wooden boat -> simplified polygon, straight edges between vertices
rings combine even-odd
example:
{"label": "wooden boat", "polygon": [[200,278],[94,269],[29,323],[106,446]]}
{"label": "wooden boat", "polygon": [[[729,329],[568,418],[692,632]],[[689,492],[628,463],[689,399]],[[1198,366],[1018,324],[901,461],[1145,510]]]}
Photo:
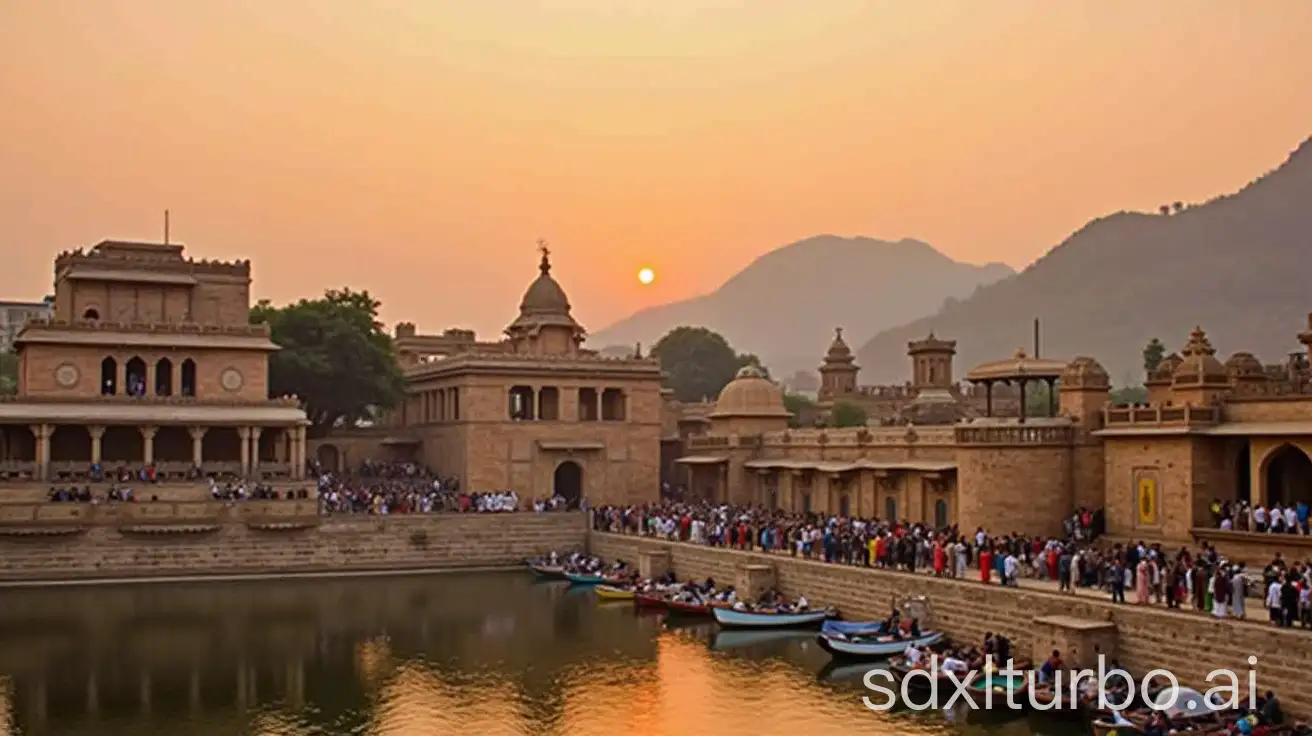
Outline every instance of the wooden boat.
{"label": "wooden boat", "polygon": [[[1090,727],[1094,736],[1132,736],[1146,733],[1145,728],[1137,722],[1132,725],[1119,725],[1108,719],[1098,719],[1091,723]],[[1175,730],[1171,731],[1172,736],[1207,736],[1226,733],[1218,722],[1209,724],[1202,724],[1183,730]],[[1134,720],[1132,717],[1126,720]],[[1146,717],[1143,722],[1146,723]]]}
{"label": "wooden boat", "polygon": [[548,580],[566,580],[566,571],[564,567],[559,565],[552,565],[531,561],[526,563],[529,569],[537,576],[541,579]]}
{"label": "wooden boat", "polygon": [[[927,691],[932,687],[937,687],[939,692],[954,692],[955,685],[947,673],[940,669],[935,677],[931,671],[925,668],[912,667],[903,656],[894,656],[889,658],[888,670],[896,679],[900,683],[906,680],[908,689],[922,692]],[[910,678],[913,672],[923,673]]]}
{"label": "wooden boat", "polygon": [[1029,704],[1028,699],[1029,673],[1024,670],[1016,670],[1006,675],[999,672],[990,672],[978,673],[965,687],[978,708],[985,708],[987,703],[990,710],[1025,710]]}
{"label": "wooden boat", "polygon": [[593,590],[599,600],[606,601],[633,601],[635,598],[635,592],[631,589],[622,588],[609,585],[602,584],[594,587]]}
{"label": "wooden boat", "polygon": [[821,631],[821,635],[840,635],[848,637],[872,637],[886,634],[884,622],[876,621],[867,621],[855,622],[832,620],[826,620],[823,625]]}
{"label": "wooden boat", "polygon": [[713,609],[722,605],[726,607],[730,604],[720,604],[714,603],[702,604],[680,601],[659,593],[641,593],[634,596],[635,604],[642,608],[665,610],[673,614],[703,617],[711,617]]}
{"label": "wooden boat", "polygon": [[621,580],[617,578],[603,575],[568,572],[564,572],[564,578],[574,585],[615,585],[621,583]]}
{"label": "wooden boat", "polygon": [[817,638],[818,644],[835,658],[854,660],[881,660],[905,651],[908,646],[923,647],[936,645],[944,638],[942,632],[927,632],[915,639],[906,639],[890,636],[861,637],[859,636],[847,637],[840,634],[826,634],[822,632]]}
{"label": "wooden boat", "polygon": [[814,628],[819,626],[834,614],[830,611],[826,610],[797,613],[753,611],[740,611],[729,608],[713,608],[712,611],[717,623],[725,628],[782,629]]}

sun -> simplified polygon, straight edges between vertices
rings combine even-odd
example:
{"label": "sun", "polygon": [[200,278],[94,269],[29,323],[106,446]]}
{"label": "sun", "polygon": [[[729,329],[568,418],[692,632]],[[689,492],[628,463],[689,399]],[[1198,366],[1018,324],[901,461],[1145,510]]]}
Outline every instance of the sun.
{"label": "sun", "polygon": [[650,267],[643,267],[638,271],[637,276],[639,282],[644,285],[648,285],[654,282],[655,278],[655,273]]}

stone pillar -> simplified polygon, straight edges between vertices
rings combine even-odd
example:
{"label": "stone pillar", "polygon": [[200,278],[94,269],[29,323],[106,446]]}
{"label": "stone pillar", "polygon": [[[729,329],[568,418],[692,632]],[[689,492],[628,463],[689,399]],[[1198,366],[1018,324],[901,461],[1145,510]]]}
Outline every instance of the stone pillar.
{"label": "stone pillar", "polygon": [[202,704],[199,672],[194,666],[190,673],[189,690],[189,703],[190,709],[194,712],[200,712],[202,709]]}
{"label": "stone pillar", "polygon": [[293,708],[298,710],[304,706],[304,661],[298,657],[287,665],[287,688],[286,697]]}
{"label": "stone pillar", "polygon": [[238,432],[240,440],[240,458],[241,474],[243,477],[248,476],[251,464],[250,453],[250,443],[251,429],[248,427],[239,427]]}
{"label": "stone pillar", "polygon": [[143,461],[146,465],[150,465],[154,463],[154,439],[157,432],[158,428],[153,426],[144,426],[139,428],[143,441]]}
{"label": "stone pillar", "polygon": [[250,436],[250,443],[251,447],[249,455],[250,462],[248,475],[252,476],[257,476],[260,459],[259,454],[260,445],[259,442],[263,428],[258,426],[249,428]]}
{"label": "stone pillar", "polygon": [[735,589],[739,596],[747,600],[756,600],[765,592],[775,587],[776,583],[775,569],[773,565],[765,564],[741,564],[736,571]]}
{"label": "stone pillar", "polygon": [[657,550],[640,550],[638,557],[638,570],[641,577],[648,580],[660,578],[670,570],[671,564],[671,557],[669,549],[659,549]]}
{"label": "stone pillar", "polygon": [[43,481],[48,479],[50,470],[51,440],[54,430],[52,425],[42,424],[30,426],[36,441],[36,478]]}
{"label": "stone pillar", "polygon": [[87,428],[91,441],[91,463],[95,465],[101,464],[102,460],[102,442],[103,436],[106,430],[105,426],[93,425]]}
{"label": "stone pillar", "polygon": [[[244,712],[247,707],[248,684],[247,683],[247,671],[245,662],[239,662],[237,667],[236,700],[236,706],[239,711]],[[243,448],[248,447],[243,442]]]}
{"label": "stone pillar", "polygon": [[203,440],[207,432],[207,428],[195,426],[187,428],[192,440],[192,461],[193,465],[199,468],[203,465]]}
{"label": "stone pillar", "polygon": [[[307,432],[305,426],[297,426],[292,429],[292,450],[291,454],[292,470],[292,478],[299,480],[304,479],[306,462],[306,438]],[[335,473],[337,468],[332,469]]]}

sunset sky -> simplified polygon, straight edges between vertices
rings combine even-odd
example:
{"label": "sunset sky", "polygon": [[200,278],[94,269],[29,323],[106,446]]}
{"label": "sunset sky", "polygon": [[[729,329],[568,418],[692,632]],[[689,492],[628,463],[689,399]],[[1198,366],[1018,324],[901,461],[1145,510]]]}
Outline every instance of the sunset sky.
{"label": "sunset sky", "polygon": [[[710,290],[773,247],[819,233],[924,239],[955,259],[1025,265],[1096,215],[1227,193],[1279,163],[1312,129],[1312,1],[1064,0],[228,0],[0,0],[0,299],[36,299],[48,292],[54,253],[107,238],[158,240],[165,207],[172,211],[172,235],[197,257],[253,259],[256,295],[283,301],[344,285],[369,289],[384,301],[386,321],[411,320],[427,331],[459,325],[494,334],[513,318],[519,297],[535,273],[537,237],[554,243],[556,270],[584,325],[596,330],[638,308]],[[656,283],[641,287],[635,276],[642,265],[656,269]]]}

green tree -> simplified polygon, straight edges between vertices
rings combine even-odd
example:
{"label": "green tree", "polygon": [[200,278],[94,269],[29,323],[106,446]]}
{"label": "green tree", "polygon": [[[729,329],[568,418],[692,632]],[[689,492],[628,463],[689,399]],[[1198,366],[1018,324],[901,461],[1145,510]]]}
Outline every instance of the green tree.
{"label": "green tree", "polygon": [[788,421],[789,428],[801,428],[804,421],[812,421],[816,411],[815,404],[805,396],[797,393],[787,393],[783,395],[784,409],[792,414]]}
{"label": "green tree", "polygon": [[868,419],[866,411],[858,405],[849,402],[839,401],[832,406],[830,413],[830,424],[834,427],[840,428],[851,427],[862,427],[866,425]]}
{"label": "green tree", "polygon": [[269,392],[271,396],[294,394],[303,401],[313,434],[322,435],[341,420],[350,423],[375,418],[375,412],[395,406],[404,395],[404,381],[391,339],[378,319],[379,302],[365,292],[328,290],[322,299],[300,301],[278,308],[263,300],[251,309],[250,322],[269,324],[273,341],[282,348],[271,356],[269,374]]}
{"label": "green tree", "polygon": [[1154,337],[1145,345],[1142,354],[1144,370],[1147,374],[1151,374],[1163,360],[1165,355],[1165,346],[1158,338]]}
{"label": "green tree", "polygon": [[680,326],[675,328],[664,336],[652,347],[651,354],[659,360],[666,377],[666,386],[673,390],[678,400],[692,402],[707,398],[714,400],[727,383],[733,380],[739,369],[747,365],[753,365],[769,376],[757,355],[736,353],[724,337],[705,327]]}
{"label": "green tree", "polygon": [[1115,389],[1110,392],[1109,400],[1115,404],[1139,404],[1147,402],[1147,390],[1141,386],[1134,386]]}
{"label": "green tree", "polygon": [[[1025,388],[1025,414],[1029,417],[1049,417],[1050,409],[1049,399],[1051,394],[1046,383],[1034,381],[1027,384]],[[1053,403],[1051,412],[1055,414],[1060,412],[1059,403]]]}
{"label": "green tree", "polygon": [[0,355],[0,395],[12,395],[17,392],[18,384],[18,371],[19,363],[17,354],[10,351],[2,351]]}

